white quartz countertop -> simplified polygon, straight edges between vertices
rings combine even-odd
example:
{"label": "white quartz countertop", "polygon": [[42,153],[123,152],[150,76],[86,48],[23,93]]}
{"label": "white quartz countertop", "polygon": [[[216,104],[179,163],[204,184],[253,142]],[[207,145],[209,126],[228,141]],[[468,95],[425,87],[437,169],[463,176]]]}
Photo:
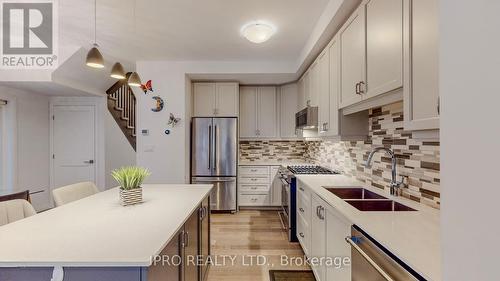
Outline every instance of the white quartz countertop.
{"label": "white quartz countertop", "polygon": [[237,164],[240,166],[285,166],[283,167],[294,165],[311,165],[313,164],[303,161],[241,161]]}
{"label": "white quartz countertop", "polygon": [[151,265],[151,256],[159,254],[211,190],[213,185],[159,185],[143,185],[143,204],[124,207],[120,205],[118,188],[114,188],[10,224],[0,227],[0,267],[37,266],[147,266]]}
{"label": "white quartz countertop", "polygon": [[[401,197],[394,197],[376,188],[368,187],[352,178],[341,175],[296,175],[300,185],[304,184],[320,197],[346,217],[346,219],[357,225],[413,269],[429,280],[441,280],[440,227],[440,217],[439,210],[434,209]],[[323,186],[339,187],[352,186],[360,186],[415,209],[419,211],[399,212],[361,212],[327,190]]]}

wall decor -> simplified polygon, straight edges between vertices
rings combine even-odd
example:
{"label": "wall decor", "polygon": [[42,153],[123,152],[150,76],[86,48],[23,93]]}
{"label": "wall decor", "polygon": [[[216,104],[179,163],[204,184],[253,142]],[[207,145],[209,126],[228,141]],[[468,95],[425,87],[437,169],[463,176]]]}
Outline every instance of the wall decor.
{"label": "wall decor", "polygon": [[168,123],[169,126],[173,127],[178,124],[178,123],[181,119],[182,118],[177,118],[171,113],[170,112],[170,117]]}
{"label": "wall decor", "polygon": [[145,84],[141,84],[140,86],[144,93],[145,94],[147,94],[149,92],[153,92],[152,84],[152,80],[148,80]]}
{"label": "wall decor", "polygon": [[162,98],[158,96],[153,96],[152,99],[156,101],[156,107],[151,109],[153,112],[157,112],[161,111],[164,107],[164,102]]}

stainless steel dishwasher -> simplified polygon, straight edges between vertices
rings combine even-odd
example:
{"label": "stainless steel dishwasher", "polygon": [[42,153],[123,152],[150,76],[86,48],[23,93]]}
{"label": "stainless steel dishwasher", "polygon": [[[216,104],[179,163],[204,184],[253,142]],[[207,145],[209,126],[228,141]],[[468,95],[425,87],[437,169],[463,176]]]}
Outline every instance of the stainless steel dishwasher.
{"label": "stainless steel dishwasher", "polygon": [[418,280],[427,280],[420,275],[381,245],[361,229],[353,224],[351,231],[351,237],[346,237],[346,242],[351,245],[352,281],[395,281]]}

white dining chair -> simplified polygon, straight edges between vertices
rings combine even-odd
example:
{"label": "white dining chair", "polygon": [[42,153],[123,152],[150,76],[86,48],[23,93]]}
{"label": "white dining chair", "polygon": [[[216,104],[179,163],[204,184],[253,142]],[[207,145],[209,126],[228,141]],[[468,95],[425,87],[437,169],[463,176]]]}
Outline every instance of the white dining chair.
{"label": "white dining chair", "polygon": [[32,205],[26,200],[20,199],[11,200],[0,202],[0,226],[32,216],[36,214],[36,212]]}
{"label": "white dining chair", "polygon": [[99,192],[98,188],[96,187],[94,183],[90,182],[83,182],[61,187],[56,189],[52,191],[53,196],[56,207],[93,195]]}

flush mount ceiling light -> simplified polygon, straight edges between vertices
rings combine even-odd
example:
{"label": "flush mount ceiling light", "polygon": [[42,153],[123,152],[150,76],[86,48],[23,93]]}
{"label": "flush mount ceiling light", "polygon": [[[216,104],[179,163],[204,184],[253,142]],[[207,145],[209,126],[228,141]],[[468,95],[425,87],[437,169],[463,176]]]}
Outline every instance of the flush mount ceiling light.
{"label": "flush mount ceiling light", "polygon": [[275,27],[272,25],[268,23],[262,22],[252,22],[243,26],[241,30],[241,34],[248,40],[251,42],[259,44],[265,42],[271,38],[271,37],[275,32]]}
{"label": "flush mount ceiling light", "polygon": [[113,78],[122,80],[123,79],[127,78],[126,77],[125,71],[121,63],[119,62],[117,62],[113,65],[110,76]]}
{"label": "flush mount ceiling light", "polygon": [[95,0],[94,3],[94,41],[93,48],[88,52],[86,60],[86,65],[93,68],[104,68],[104,60],[102,55],[98,49],[97,39],[96,41],[97,33],[97,22],[96,18],[97,12],[97,0]]}

